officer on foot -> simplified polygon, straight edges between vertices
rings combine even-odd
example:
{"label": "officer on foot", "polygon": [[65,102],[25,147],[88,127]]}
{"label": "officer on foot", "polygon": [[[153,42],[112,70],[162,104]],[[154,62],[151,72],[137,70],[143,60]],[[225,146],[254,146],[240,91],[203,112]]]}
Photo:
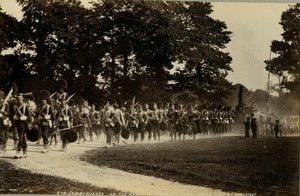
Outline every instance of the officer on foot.
{"label": "officer on foot", "polygon": [[253,112],[251,115],[251,119],[250,124],[253,136],[253,139],[257,139],[257,128],[258,130],[257,122],[256,117],[255,119]]}
{"label": "officer on foot", "polygon": [[278,134],[281,130],[280,131],[281,127],[281,124],[280,126],[279,120],[277,120],[275,121],[274,130],[276,139],[278,139]]}

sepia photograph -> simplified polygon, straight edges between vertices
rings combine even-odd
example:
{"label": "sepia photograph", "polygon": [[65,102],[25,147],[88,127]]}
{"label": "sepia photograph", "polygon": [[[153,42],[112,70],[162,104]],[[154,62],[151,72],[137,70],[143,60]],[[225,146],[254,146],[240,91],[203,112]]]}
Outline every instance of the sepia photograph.
{"label": "sepia photograph", "polygon": [[151,196],[252,196],[261,195],[298,196],[300,192],[299,182],[300,106],[300,4],[295,1],[217,1],[109,0],[0,0],[0,195],[128,195]]}

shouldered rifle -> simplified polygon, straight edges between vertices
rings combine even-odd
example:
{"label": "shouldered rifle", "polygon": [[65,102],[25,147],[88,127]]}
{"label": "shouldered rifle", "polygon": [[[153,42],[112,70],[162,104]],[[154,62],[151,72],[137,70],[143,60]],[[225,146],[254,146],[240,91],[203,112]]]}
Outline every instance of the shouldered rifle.
{"label": "shouldered rifle", "polygon": [[13,88],[12,87],[8,94],[5,98],[2,105],[1,110],[1,112],[4,112],[6,103],[7,103],[13,92]]}

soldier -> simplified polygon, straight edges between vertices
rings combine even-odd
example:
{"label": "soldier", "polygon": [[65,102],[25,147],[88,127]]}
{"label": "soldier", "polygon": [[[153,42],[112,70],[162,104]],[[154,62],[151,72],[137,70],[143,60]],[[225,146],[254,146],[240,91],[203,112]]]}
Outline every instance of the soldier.
{"label": "soldier", "polygon": [[95,133],[97,140],[97,142],[99,137],[100,131],[100,125],[101,119],[100,112],[96,110],[96,107],[94,103],[93,105],[92,103],[91,108],[89,115],[89,118],[91,122],[90,133],[90,139],[92,142],[92,136],[93,132]]}
{"label": "soldier", "polygon": [[[153,139],[156,140],[157,137],[158,141],[160,141],[160,123],[162,118],[161,117],[161,113],[159,109],[157,108],[157,104],[155,103],[153,103],[153,111],[151,112],[150,119],[149,119],[152,126]],[[147,135],[149,136],[149,141],[151,138],[151,134]]]}
{"label": "soldier", "polygon": [[107,106],[107,101],[103,99],[99,99],[97,103],[98,107],[98,110],[100,119],[100,123],[99,130],[100,128],[99,132],[100,130],[99,135],[100,138],[102,132],[103,133],[105,134],[105,122],[104,118],[105,110],[104,108],[106,104]]}
{"label": "soldier", "polygon": [[170,134],[171,141],[173,141],[173,135],[174,137],[175,142],[176,140],[176,131],[175,127],[176,121],[175,117],[176,115],[175,104],[172,103],[170,109],[169,109],[167,117],[168,117],[168,123],[169,121],[168,127]]}
{"label": "soldier", "polygon": [[62,79],[61,78],[58,82],[58,89],[54,94],[54,98],[56,102],[57,105],[60,105],[62,100],[67,100],[69,96],[67,92],[64,91],[67,89],[68,84],[66,80]]}
{"label": "soldier", "polygon": [[6,94],[2,91],[0,91],[0,153],[4,153],[6,152],[6,148],[8,136],[8,130],[11,125],[11,123],[9,119],[9,113],[10,108],[8,102],[4,102],[5,100],[3,99],[5,95]]}
{"label": "soldier", "polygon": [[112,107],[111,107],[108,102],[104,107],[103,114],[104,126],[106,137],[106,146],[104,147],[107,147],[111,145],[114,134],[113,131],[114,124],[113,122],[113,118],[114,112]]}
{"label": "soldier", "polygon": [[281,126],[279,122],[279,120],[277,120],[275,121],[274,130],[276,139],[278,139],[278,134],[281,130]]}
{"label": "soldier", "polygon": [[[52,147],[56,148],[57,144],[57,135],[59,134],[57,130],[57,127],[52,126],[52,129],[50,131],[50,146],[52,145],[53,141],[54,138],[54,146]],[[53,126],[54,124],[56,125],[56,123],[55,123],[56,121],[57,111],[58,107],[57,109],[55,101],[54,99],[50,99],[51,104],[50,104],[53,110],[55,120],[55,122],[53,122]]]}
{"label": "soldier", "polygon": [[133,141],[134,143],[137,142],[138,138],[138,129],[137,114],[133,106],[131,105],[129,105],[126,109],[125,117],[126,121],[126,126],[129,130],[130,132],[133,136]]}
{"label": "soldier", "polygon": [[141,142],[143,142],[145,135],[145,126],[146,116],[143,110],[143,109],[142,105],[138,104],[140,105],[137,105],[137,116],[138,130],[139,134],[140,132],[141,138]]}
{"label": "soldier", "polygon": [[209,132],[209,126],[210,122],[209,115],[209,111],[207,109],[203,109],[201,115],[202,119],[201,120],[201,125],[203,132],[203,137],[207,137]]}
{"label": "soldier", "polygon": [[55,122],[55,115],[52,106],[48,104],[49,102],[50,97],[50,93],[48,91],[44,90],[43,89],[40,93],[40,97],[41,103],[39,107],[38,108],[38,115],[39,127],[41,131],[43,140],[44,148],[41,152],[44,153],[48,152],[49,136],[50,131],[51,133],[51,129],[56,127]]}
{"label": "soldier", "polygon": [[123,126],[124,128],[125,124],[125,121],[123,112],[119,109],[119,107],[117,103],[114,103],[113,106],[114,112],[113,116],[112,121],[114,125],[113,132],[114,130],[115,138],[115,142],[117,143],[121,142],[119,141],[120,139],[120,134]]}
{"label": "soldier", "polygon": [[253,136],[253,139],[256,139],[257,137],[257,122],[256,117],[255,119],[253,112],[251,115],[251,128]]}
{"label": "soldier", "polygon": [[152,114],[152,110],[149,109],[149,105],[150,104],[146,103],[144,105],[145,122],[145,129],[148,133],[148,140],[149,142],[152,136],[152,124],[150,123],[150,119]]}
{"label": "soldier", "polygon": [[250,117],[247,117],[247,119],[244,123],[245,127],[245,139],[249,138],[250,123]]}
{"label": "soldier", "polygon": [[169,109],[170,106],[169,103],[165,102],[163,102],[161,103],[161,107],[160,109],[161,115],[160,130],[164,132],[162,133],[167,133],[168,127],[168,116],[167,118]]}
{"label": "soldier", "polygon": [[85,100],[82,97],[78,96],[77,95],[78,109],[77,118],[78,124],[82,124],[83,126],[78,127],[78,134],[79,136],[77,144],[79,144],[86,141],[85,134],[87,131],[89,124],[89,112],[88,108],[86,108],[84,104]]}
{"label": "soldier", "polygon": [[9,117],[9,122],[11,125],[8,130],[8,132],[12,134],[14,143],[13,148],[13,150],[17,150],[18,142],[19,141],[17,128],[16,128],[12,122],[13,120],[13,115],[14,105],[16,105],[17,101],[16,96],[17,98],[17,93],[18,89],[16,84],[14,83],[7,83],[5,86],[4,90],[4,94],[10,94],[12,88],[12,95],[9,100],[8,102],[10,114]]}
{"label": "soldier", "polygon": [[190,129],[191,133],[188,133],[193,135],[193,139],[196,139],[196,133],[198,133],[200,129],[200,122],[199,124],[200,115],[198,110],[195,109],[197,108],[192,105],[190,105],[187,115],[188,119],[188,125]]}
{"label": "soldier", "polygon": [[[26,158],[27,156],[27,145],[26,141],[25,134],[28,129],[28,128],[32,127],[32,118],[31,113],[29,108],[23,101],[24,98],[23,98],[22,94],[18,94],[17,97],[17,102],[15,106],[14,104],[13,118],[13,122],[15,126],[17,129],[19,140],[16,153],[15,158],[22,158],[22,157]],[[21,155],[20,154],[22,148],[23,150],[23,156]]]}
{"label": "soldier", "polygon": [[57,125],[59,129],[66,129],[62,131],[60,131],[60,134],[62,143],[62,147],[61,151],[67,151],[67,147],[68,143],[66,136],[66,132],[69,127],[70,129],[73,123],[73,115],[66,101],[66,100],[63,99],[62,98],[60,107],[58,108],[57,115]]}

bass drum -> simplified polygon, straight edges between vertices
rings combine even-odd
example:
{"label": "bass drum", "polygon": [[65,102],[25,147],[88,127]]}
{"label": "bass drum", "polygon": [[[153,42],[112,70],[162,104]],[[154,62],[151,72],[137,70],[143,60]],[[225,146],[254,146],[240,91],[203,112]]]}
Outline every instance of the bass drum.
{"label": "bass drum", "polygon": [[26,138],[31,142],[35,142],[38,141],[39,137],[40,139],[40,132],[38,128],[34,127],[32,127],[32,128],[28,130],[26,134]]}
{"label": "bass drum", "polygon": [[67,130],[65,134],[65,136],[66,140],[70,143],[76,142],[78,138],[78,134],[77,133],[74,129],[69,129],[71,130]]}
{"label": "bass drum", "polygon": [[130,134],[129,129],[125,128],[123,130],[122,128],[121,134],[122,138],[127,139],[128,139]]}

